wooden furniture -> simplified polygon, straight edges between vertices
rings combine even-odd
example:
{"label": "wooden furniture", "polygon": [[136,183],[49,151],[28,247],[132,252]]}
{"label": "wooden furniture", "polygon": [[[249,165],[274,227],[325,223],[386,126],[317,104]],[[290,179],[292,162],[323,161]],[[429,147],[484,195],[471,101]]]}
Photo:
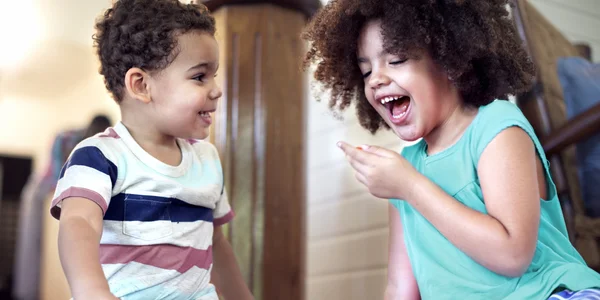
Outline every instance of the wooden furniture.
{"label": "wooden furniture", "polygon": [[246,6],[251,5],[266,5],[275,5],[280,7],[287,8],[293,11],[300,12],[307,17],[311,17],[322,5],[319,0],[204,0],[199,2],[201,2],[209,8],[209,10],[214,11],[222,7],[229,7],[235,5],[242,5]]}
{"label": "wooden furniture", "polygon": [[220,100],[211,134],[211,140],[219,151],[224,167],[226,189],[236,216],[227,227],[226,231],[245,279],[256,299],[272,299],[303,300],[305,281],[305,156],[304,151],[306,102],[308,89],[306,77],[302,70],[302,60],[306,49],[300,35],[308,19],[321,5],[319,0],[210,0],[201,2],[209,8],[215,17],[217,30],[216,37],[220,47],[220,69],[217,76],[224,93]]}
{"label": "wooden furniture", "polygon": [[597,269],[600,267],[600,255],[597,241],[600,236],[600,219],[591,218],[585,214],[584,204],[580,190],[574,147],[576,143],[583,140],[600,131],[600,105],[595,106],[572,119],[567,121],[563,96],[557,72],[557,58],[567,56],[580,56],[589,55],[589,48],[573,45],[542,15],[526,0],[516,0],[512,9],[514,20],[519,33],[537,69],[537,76],[533,89],[525,94],[517,96],[517,103],[534,128],[541,141],[550,163],[552,174],[561,202],[571,240],[590,266]]}

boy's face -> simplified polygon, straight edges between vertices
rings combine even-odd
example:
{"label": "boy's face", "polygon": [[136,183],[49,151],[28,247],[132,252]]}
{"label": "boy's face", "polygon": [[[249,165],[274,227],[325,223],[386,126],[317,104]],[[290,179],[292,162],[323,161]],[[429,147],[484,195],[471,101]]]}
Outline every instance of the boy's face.
{"label": "boy's face", "polygon": [[452,85],[444,71],[435,64],[427,53],[421,53],[418,59],[407,59],[403,57],[386,53],[383,46],[383,39],[379,21],[369,21],[362,29],[358,42],[358,58],[359,66],[364,78],[365,88],[364,92],[369,102],[396,134],[405,141],[413,141],[425,136],[442,123],[444,115],[452,109],[452,101],[445,101],[448,96],[454,93]]}
{"label": "boy's face", "polygon": [[212,122],[212,114],[217,106],[217,100],[221,97],[222,93],[214,78],[218,68],[219,52],[217,43],[212,35],[197,31],[191,31],[178,37],[179,54],[169,66],[156,74],[149,77],[149,90],[151,97],[151,114],[156,127],[162,134],[182,138],[205,139],[209,133],[209,128]]}

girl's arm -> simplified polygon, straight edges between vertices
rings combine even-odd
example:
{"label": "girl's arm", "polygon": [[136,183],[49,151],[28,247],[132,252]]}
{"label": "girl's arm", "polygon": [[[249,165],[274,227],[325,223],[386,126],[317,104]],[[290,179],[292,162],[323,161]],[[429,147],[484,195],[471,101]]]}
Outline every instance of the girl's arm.
{"label": "girl's arm", "polygon": [[385,300],[420,300],[420,294],[411,266],[405,246],[403,234],[403,228],[398,210],[390,203],[388,208],[389,214],[389,244],[388,281],[385,293]]}
{"label": "girl's arm", "polygon": [[247,286],[243,278],[240,270],[236,261],[235,256],[228,241],[222,232],[221,226],[215,226],[213,237],[213,256],[214,266],[211,274],[214,283],[218,291],[223,294],[224,299],[229,300],[249,300],[254,299]]}
{"label": "girl's arm", "polygon": [[423,176],[418,180],[408,201],[444,235],[447,239],[477,262],[495,272],[506,276],[515,277],[521,276],[529,266],[534,255],[540,218],[540,198],[546,196],[546,185],[544,171],[538,158],[533,142],[526,132],[517,127],[510,127],[499,134],[490,142],[482,154],[477,167],[484,200],[488,214],[481,213],[465,206]]}
{"label": "girl's arm", "polygon": [[86,199],[73,197],[75,198],[67,198],[62,201],[58,241],[60,260],[71,290],[74,300],[85,299],[111,300],[118,299],[111,294],[100,263],[99,254],[99,244],[102,232],[102,224],[103,218],[101,208],[95,203]]}

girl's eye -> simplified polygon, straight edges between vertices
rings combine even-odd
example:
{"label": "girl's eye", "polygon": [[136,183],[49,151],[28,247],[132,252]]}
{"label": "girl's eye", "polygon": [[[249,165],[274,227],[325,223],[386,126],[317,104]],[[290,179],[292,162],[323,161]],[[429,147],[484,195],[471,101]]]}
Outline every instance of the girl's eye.
{"label": "girl's eye", "polygon": [[407,59],[398,59],[400,60],[395,60],[390,62],[391,65],[398,65],[403,63],[407,61]]}
{"label": "girl's eye", "polygon": [[363,78],[367,78],[369,75],[370,77],[371,71],[370,71],[368,72],[367,72],[363,74]]}
{"label": "girl's eye", "polygon": [[205,75],[206,74],[200,74],[192,78],[193,80],[202,81],[204,79]]}

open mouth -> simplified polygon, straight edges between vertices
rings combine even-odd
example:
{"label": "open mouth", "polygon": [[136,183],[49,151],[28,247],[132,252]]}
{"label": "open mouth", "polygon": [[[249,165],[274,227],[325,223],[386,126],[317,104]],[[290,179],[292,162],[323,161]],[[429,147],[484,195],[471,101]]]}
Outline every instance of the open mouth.
{"label": "open mouth", "polygon": [[210,125],[212,122],[212,118],[210,113],[214,112],[214,110],[210,110],[212,111],[202,111],[198,113],[199,117],[205,122]]}
{"label": "open mouth", "polygon": [[397,124],[402,122],[406,117],[409,110],[411,101],[410,97],[406,96],[387,96],[380,99],[381,104],[385,106],[388,110],[390,114],[390,118],[393,123]]}

